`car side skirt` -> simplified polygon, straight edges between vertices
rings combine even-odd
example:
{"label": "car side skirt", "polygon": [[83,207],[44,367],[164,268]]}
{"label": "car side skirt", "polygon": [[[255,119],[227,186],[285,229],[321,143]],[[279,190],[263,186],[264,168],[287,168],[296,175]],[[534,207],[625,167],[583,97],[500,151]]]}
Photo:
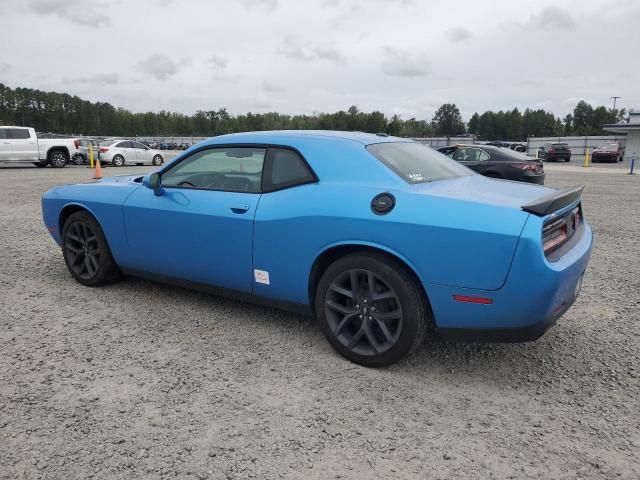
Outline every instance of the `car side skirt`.
{"label": "car side skirt", "polygon": [[216,286],[153,273],[136,269],[120,268],[124,274],[160,283],[167,284],[191,290],[199,291],[205,293],[253,304],[275,308],[311,317],[315,315],[310,305],[287,301],[272,299],[241,291]]}

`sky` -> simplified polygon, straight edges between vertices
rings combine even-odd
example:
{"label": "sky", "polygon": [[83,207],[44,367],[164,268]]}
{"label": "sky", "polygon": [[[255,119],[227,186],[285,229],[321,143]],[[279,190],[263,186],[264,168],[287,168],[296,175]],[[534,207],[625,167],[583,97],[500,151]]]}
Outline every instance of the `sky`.
{"label": "sky", "polygon": [[231,114],[274,111],[292,114],[338,111],[354,104],[364,111],[379,110],[388,115],[398,114],[403,118],[429,119],[442,103],[457,103],[466,121],[476,111],[533,107],[549,110],[561,117],[570,112],[581,98],[595,105],[611,105],[611,96],[621,96],[617,107],[640,108],[640,0],[559,0],[537,1],[511,0],[296,0],[0,0],[0,82],[12,87],[26,87],[69,93],[91,101],[106,101],[135,112],[167,110],[188,114],[225,107]]}

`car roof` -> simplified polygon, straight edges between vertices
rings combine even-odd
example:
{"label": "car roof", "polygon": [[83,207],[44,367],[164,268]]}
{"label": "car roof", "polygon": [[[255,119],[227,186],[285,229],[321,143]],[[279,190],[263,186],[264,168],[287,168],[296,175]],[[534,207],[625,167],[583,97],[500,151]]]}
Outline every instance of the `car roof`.
{"label": "car roof", "polygon": [[302,139],[335,140],[350,141],[365,145],[390,142],[411,142],[412,140],[404,138],[389,136],[385,134],[375,134],[356,131],[307,130],[276,130],[274,131],[262,131],[235,133],[223,135],[209,139],[207,143],[266,143],[278,143],[289,140],[293,143]]}

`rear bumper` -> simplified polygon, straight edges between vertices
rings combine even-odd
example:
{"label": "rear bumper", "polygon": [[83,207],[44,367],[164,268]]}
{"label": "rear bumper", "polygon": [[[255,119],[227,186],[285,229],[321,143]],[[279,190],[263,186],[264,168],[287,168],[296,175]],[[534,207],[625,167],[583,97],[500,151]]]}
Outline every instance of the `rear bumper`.
{"label": "rear bumper", "polygon": [[573,304],[577,296],[574,294],[555,312],[537,323],[526,326],[507,328],[438,328],[438,332],[444,340],[453,342],[476,343],[520,343],[534,341],[540,338],[550,329],[554,326],[556,322]]}
{"label": "rear bumper", "polygon": [[[541,218],[531,216],[524,229],[505,284],[497,290],[477,290],[430,284],[425,284],[425,289],[428,294],[437,328],[445,339],[473,342],[519,342],[535,340],[549,330],[574,302],[591,254],[593,237],[589,226],[585,223],[581,236],[568,251],[554,261],[549,261],[544,255],[540,242]],[[455,301],[454,295],[488,298],[491,302],[486,304]]]}
{"label": "rear bumper", "polygon": [[542,173],[543,174],[529,175],[524,175],[520,178],[517,179],[520,181],[542,185],[544,184],[546,174]]}

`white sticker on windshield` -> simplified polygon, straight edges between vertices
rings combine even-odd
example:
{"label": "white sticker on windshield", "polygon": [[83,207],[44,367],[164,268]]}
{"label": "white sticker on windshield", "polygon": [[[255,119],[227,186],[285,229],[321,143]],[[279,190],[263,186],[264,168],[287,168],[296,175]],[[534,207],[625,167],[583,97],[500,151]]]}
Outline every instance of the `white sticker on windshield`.
{"label": "white sticker on windshield", "polygon": [[412,173],[414,174],[409,174],[408,176],[411,181],[417,181],[415,182],[423,181],[424,179],[422,174],[416,173]]}
{"label": "white sticker on windshield", "polygon": [[263,284],[270,285],[269,273],[270,272],[261,270],[255,269],[254,268],[254,272],[255,282]]}

